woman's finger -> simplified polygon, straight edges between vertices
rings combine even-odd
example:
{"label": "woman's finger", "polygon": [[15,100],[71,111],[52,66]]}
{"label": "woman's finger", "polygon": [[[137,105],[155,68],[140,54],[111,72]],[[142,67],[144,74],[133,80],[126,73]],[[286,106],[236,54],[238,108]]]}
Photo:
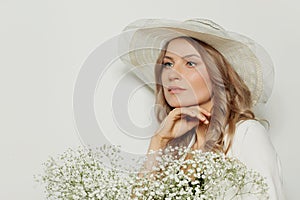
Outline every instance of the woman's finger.
{"label": "woman's finger", "polygon": [[196,110],[196,111],[201,113],[207,116],[211,116],[211,113],[205,109],[201,107],[198,105],[194,106],[188,107],[185,108]]}
{"label": "woman's finger", "polygon": [[205,115],[207,116],[211,116],[211,113],[203,108],[199,106],[198,107],[199,111]]}
{"label": "woman's finger", "polygon": [[[210,115],[210,113],[204,109],[200,108],[199,110],[199,106],[196,106],[192,108],[188,108],[189,111],[185,110],[183,110],[184,115],[185,114],[188,114],[189,116],[197,118],[205,124],[208,124],[209,122],[209,121],[207,117],[211,116]],[[205,114],[208,115],[206,118]],[[204,112],[201,112],[202,111]]]}

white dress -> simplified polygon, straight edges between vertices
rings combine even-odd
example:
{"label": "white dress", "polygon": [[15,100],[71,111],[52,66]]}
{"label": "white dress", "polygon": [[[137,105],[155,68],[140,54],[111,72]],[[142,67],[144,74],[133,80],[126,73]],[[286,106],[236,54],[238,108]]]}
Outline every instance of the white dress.
{"label": "white dress", "polygon": [[228,153],[228,156],[233,156],[241,161],[248,167],[258,172],[263,176],[266,177],[266,180],[269,187],[269,192],[270,200],[284,200],[285,198],[283,190],[283,183],[281,171],[281,166],[279,158],[272,144],[266,129],[260,122],[253,120],[247,120],[239,122],[236,126],[236,132],[234,136],[232,146]]}

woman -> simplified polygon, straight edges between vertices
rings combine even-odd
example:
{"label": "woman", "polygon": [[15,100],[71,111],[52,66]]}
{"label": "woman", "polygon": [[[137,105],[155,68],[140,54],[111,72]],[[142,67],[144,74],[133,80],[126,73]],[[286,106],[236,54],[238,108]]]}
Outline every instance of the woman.
{"label": "woman", "polygon": [[[265,129],[257,118],[252,110],[256,103],[265,102],[270,94],[268,87],[267,72],[266,68],[272,68],[264,49],[248,38],[237,34],[226,31],[218,25],[208,20],[195,19],[182,22],[163,20],[140,20],[129,25],[126,30],[135,30],[131,40],[131,51],[127,61],[136,66],[147,65],[153,63],[156,56],[155,73],[155,91],[157,108],[156,112],[160,127],[151,139],[149,150],[165,149],[168,145],[182,145],[194,149],[201,149],[205,151],[223,152],[227,155],[236,157],[248,166],[267,178],[270,199],[284,199],[279,159]],[[157,44],[164,45],[159,48]],[[153,49],[148,49],[153,45]]]}

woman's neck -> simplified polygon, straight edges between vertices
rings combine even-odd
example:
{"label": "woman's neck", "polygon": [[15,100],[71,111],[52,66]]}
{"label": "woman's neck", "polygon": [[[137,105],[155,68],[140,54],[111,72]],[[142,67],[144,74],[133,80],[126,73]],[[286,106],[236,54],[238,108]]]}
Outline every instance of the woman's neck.
{"label": "woman's neck", "polygon": [[[202,124],[200,123],[198,127],[196,129],[196,139],[195,143],[192,148],[195,149],[200,149],[204,143],[206,135],[206,134],[209,124]],[[213,111],[212,110],[213,104],[211,98],[210,100],[200,105],[198,105],[202,108],[203,108],[209,112]],[[210,119],[207,120],[210,121]]]}
{"label": "woman's neck", "polygon": [[208,112],[212,112],[211,111],[213,107],[213,103],[211,97],[209,100],[201,104],[199,104],[200,107],[208,111]]}
{"label": "woman's neck", "polygon": [[199,125],[196,130],[196,140],[193,146],[192,147],[193,150],[200,149],[204,143],[207,129],[208,129],[208,126],[203,124],[201,125]]}

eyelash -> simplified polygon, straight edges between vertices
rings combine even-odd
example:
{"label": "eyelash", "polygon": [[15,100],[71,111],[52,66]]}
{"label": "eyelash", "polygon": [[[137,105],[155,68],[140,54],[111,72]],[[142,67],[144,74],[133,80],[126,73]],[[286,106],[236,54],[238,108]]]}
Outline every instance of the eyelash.
{"label": "eyelash", "polygon": [[[189,60],[186,64],[192,67],[198,66],[197,65],[197,63],[190,61]],[[162,63],[163,67],[171,67],[169,66],[174,64],[170,62],[169,62],[164,62]]]}
{"label": "eyelash", "polygon": [[164,62],[162,63],[163,67],[169,67],[167,68],[171,67],[168,65],[174,65],[170,62]]}
{"label": "eyelash", "polygon": [[188,60],[187,65],[189,62],[192,66],[193,64],[193,67],[197,66],[197,63],[189,61]]}

